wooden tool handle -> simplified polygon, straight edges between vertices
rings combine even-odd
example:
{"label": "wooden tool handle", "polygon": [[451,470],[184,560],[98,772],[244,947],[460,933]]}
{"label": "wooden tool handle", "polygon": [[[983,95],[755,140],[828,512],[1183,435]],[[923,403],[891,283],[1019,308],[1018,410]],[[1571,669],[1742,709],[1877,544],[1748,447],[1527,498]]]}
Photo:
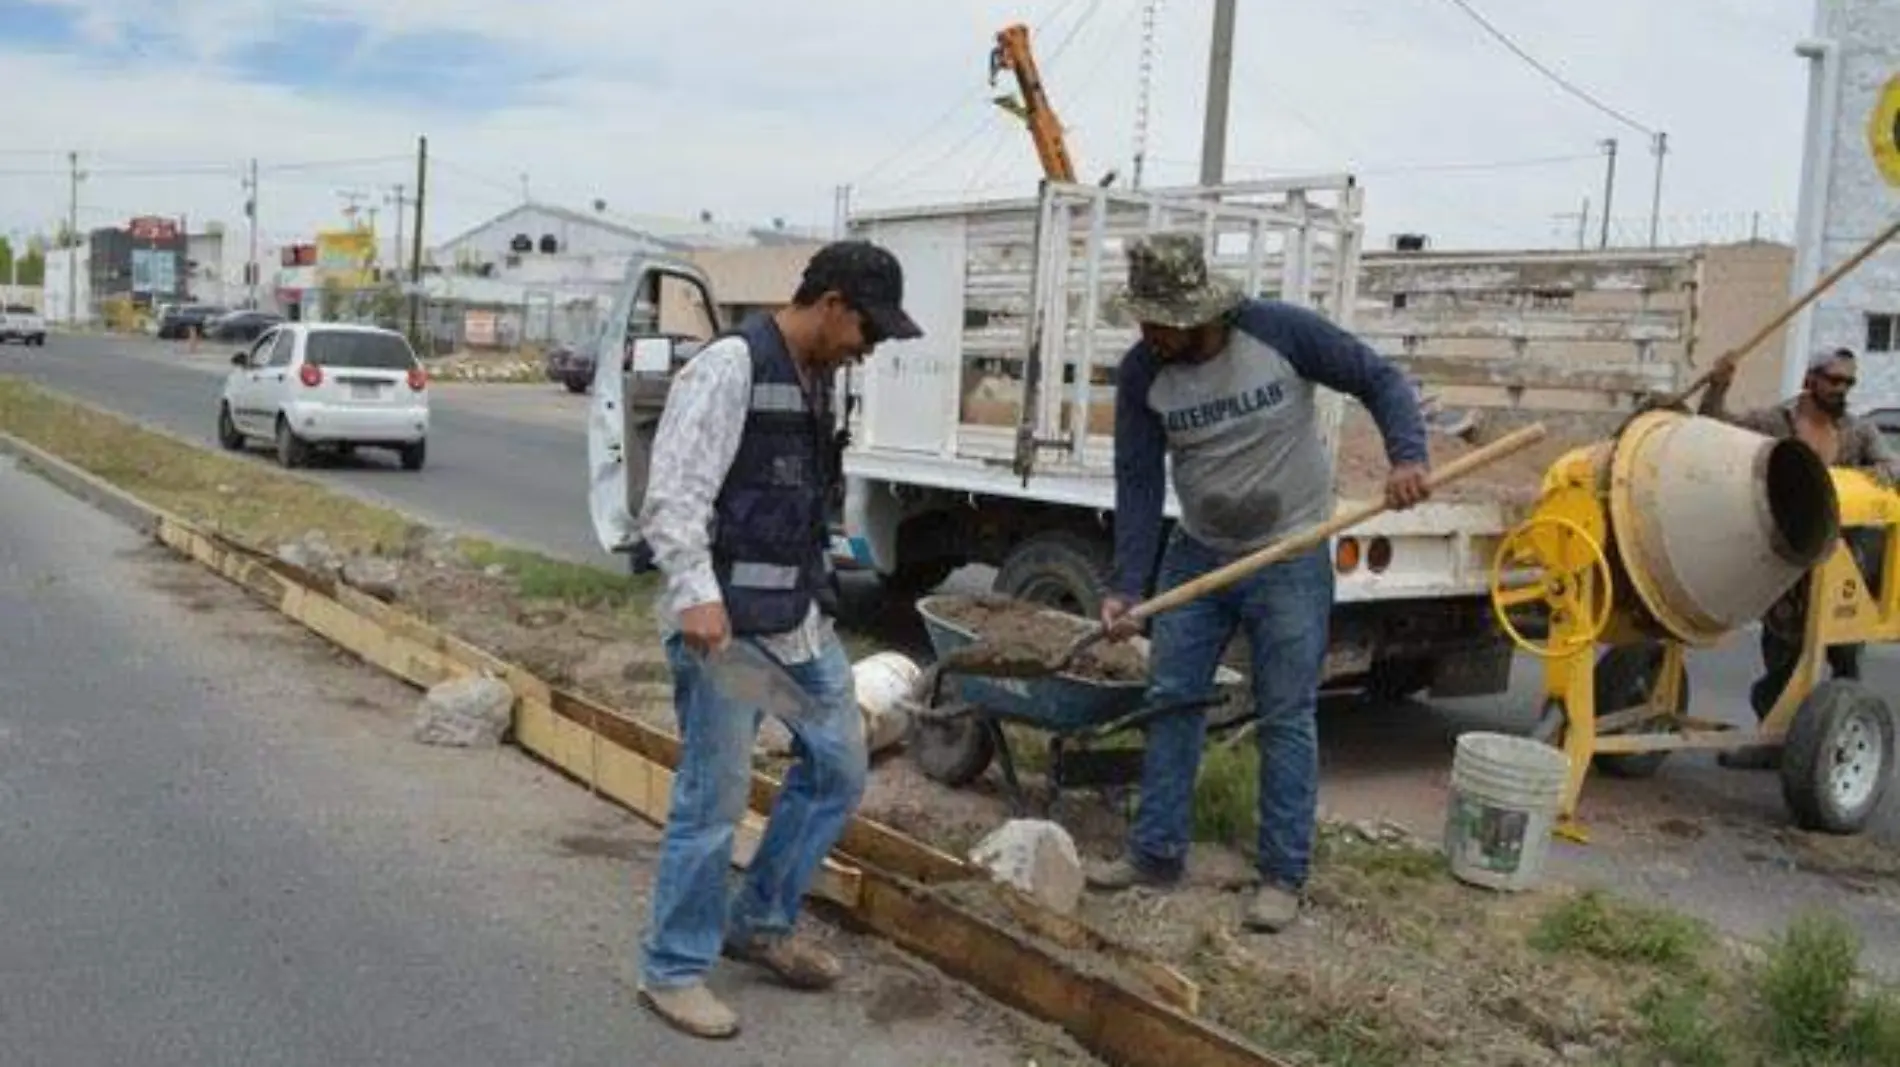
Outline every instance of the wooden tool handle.
{"label": "wooden tool handle", "polygon": [[[1137,622],[1224,588],[1272,564],[1325,543],[1334,536],[1390,509],[1382,495],[1377,501],[1356,506],[1306,530],[1281,539],[1231,563],[1182,584],[1132,608],[1128,617]],[[1531,423],[1428,474],[1427,483],[1434,490],[1521,450],[1543,439],[1548,432],[1542,423]]]}
{"label": "wooden tool handle", "polygon": [[[1900,234],[1900,219],[1897,219],[1863,246],[1856,254],[1837,266],[1739,346],[1724,353],[1717,361],[1737,360],[1750,353],[1873,254]],[[1683,404],[1713,377],[1716,365],[1710,365],[1663,406],[1678,406]]]}

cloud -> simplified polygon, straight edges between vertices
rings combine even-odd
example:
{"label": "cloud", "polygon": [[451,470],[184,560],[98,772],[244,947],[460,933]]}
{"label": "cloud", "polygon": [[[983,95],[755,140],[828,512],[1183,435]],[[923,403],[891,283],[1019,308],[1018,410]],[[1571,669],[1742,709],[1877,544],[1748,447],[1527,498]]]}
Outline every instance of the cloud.
{"label": "cloud", "polygon": [[[50,229],[67,210],[66,151],[82,152],[82,226],[153,212],[242,224],[242,162],[256,156],[263,168],[259,215],[268,239],[291,239],[338,220],[339,190],[383,196],[398,182],[413,195],[416,136],[430,141],[428,233],[435,241],[519,202],[524,172],[533,196],[581,206],[602,197],[612,211],[829,224],[837,185],[853,183],[857,203],[881,206],[1033,192],[1038,170],[1027,132],[989,101],[987,55],[995,30],[1018,18],[1039,26],[1034,42],[1079,170],[1090,180],[1113,168],[1130,175],[1142,0],[984,0],[931,4],[833,0],[822,6],[735,0],[666,5],[655,0],[300,0],[0,0],[0,66],[16,88],[0,162],[0,228]],[[1544,244],[1577,225],[1557,218],[1588,198],[1601,211],[1602,137],[1621,139],[1615,214],[1638,221],[1649,209],[1650,163],[1643,137],[1557,90],[1443,0],[1342,0],[1324,5],[1240,6],[1228,173],[1364,171],[1371,245],[1396,232],[1429,232],[1438,246]],[[1493,2],[1478,5],[1525,47],[1618,109],[1670,134],[1664,214],[1686,218],[1793,212],[1806,73],[1791,51],[1808,17],[1731,0]],[[1208,4],[1162,4],[1146,175],[1150,184],[1192,181],[1199,156]]]}

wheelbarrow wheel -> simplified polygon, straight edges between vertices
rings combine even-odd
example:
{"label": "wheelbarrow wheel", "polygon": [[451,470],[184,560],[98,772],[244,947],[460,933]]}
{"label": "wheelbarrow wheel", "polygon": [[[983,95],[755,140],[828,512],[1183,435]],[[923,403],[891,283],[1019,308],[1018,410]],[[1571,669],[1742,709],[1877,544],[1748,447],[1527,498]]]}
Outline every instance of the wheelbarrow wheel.
{"label": "wheelbarrow wheel", "polygon": [[1780,773],[1784,799],[1801,829],[1842,835],[1859,833],[1878,808],[1891,780],[1896,731],[1890,707],[1877,693],[1854,680],[1829,679],[1810,692],[1798,708],[1781,756]]}
{"label": "wheelbarrow wheel", "polygon": [[967,705],[944,705],[912,717],[906,732],[905,746],[911,760],[928,778],[953,787],[961,787],[975,781],[986,771],[996,755],[995,739],[980,714]]}

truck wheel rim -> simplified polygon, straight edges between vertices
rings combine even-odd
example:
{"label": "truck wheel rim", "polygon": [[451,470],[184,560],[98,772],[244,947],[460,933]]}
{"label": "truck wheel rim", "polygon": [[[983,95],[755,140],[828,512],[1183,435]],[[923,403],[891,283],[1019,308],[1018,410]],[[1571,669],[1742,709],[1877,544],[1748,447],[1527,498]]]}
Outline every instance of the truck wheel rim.
{"label": "truck wheel rim", "polygon": [[1864,804],[1873,793],[1879,781],[1883,763],[1877,727],[1865,712],[1853,715],[1845,721],[1829,749],[1826,774],[1830,790],[1836,802],[1844,809],[1853,810]]}

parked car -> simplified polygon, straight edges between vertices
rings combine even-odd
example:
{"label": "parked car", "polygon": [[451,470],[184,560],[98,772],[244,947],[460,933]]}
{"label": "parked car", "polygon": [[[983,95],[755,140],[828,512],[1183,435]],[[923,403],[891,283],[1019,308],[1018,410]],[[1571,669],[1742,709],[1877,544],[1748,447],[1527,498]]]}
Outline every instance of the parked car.
{"label": "parked car", "polygon": [[0,344],[16,340],[30,346],[44,346],[46,338],[46,327],[44,318],[34,309],[25,305],[6,305],[0,312]]}
{"label": "parked car", "polygon": [[218,411],[218,437],[225,449],[240,450],[253,438],[271,440],[284,467],[306,466],[316,450],[348,454],[360,446],[393,449],[405,470],[419,470],[424,466],[430,409],[427,373],[402,333],[371,326],[333,323],[285,323],[275,326],[231,358],[234,369],[225,378]]}
{"label": "parked car", "polygon": [[160,317],[156,333],[159,339],[181,339],[196,335],[203,337],[207,326],[211,320],[224,313],[226,309],[213,305],[199,304],[167,305]]}
{"label": "parked car", "polygon": [[561,382],[571,393],[585,393],[591,384],[594,374],[594,357],[591,347],[584,346],[578,347],[563,343],[552,346],[547,352],[544,361],[546,376],[550,381]]}
{"label": "parked car", "polygon": [[255,341],[267,330],[285,321],[284,317],[271,312],[247,309],[239,309],[216,317],[205,325],[204,335],[207,339]]}

